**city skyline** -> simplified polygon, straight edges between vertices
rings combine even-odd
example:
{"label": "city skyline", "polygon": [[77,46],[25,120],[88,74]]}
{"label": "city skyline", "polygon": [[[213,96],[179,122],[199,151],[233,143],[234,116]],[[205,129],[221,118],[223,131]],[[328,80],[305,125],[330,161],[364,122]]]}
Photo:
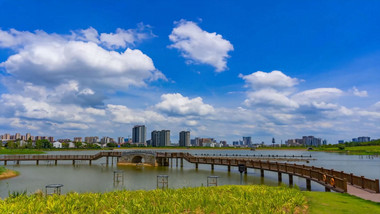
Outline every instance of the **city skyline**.
{"label": "city skyline", "polygon": [[378,27],[380,2],[358,2],[336,1],[324,3],[318,1],[300,2],[204,1],[174,1],[165,4],[151,1],[131,2],[115,2],[106,6],[101,1],[81,2],[72,1],[40,3],[36,1],[0,1],[0,133],[34,133],[39,136],[53,136],[57,139],[91,136],[132,136],[131,130],[137,124],[145,124],[147,135],[155,130],[170,130],[172,143],[179,140],[179,132],[185,130],[190,131],[191,135],[233,142],[244,136],[251,136],[253,143],[265,142],[269,145],[273,137],[279,142],[301,136],[317,136],[333,144],[342,139],[348,140],[356,136],[370,136],[374,139],[380,138],[380,92],[377,81],[380,77],[380,31]]}

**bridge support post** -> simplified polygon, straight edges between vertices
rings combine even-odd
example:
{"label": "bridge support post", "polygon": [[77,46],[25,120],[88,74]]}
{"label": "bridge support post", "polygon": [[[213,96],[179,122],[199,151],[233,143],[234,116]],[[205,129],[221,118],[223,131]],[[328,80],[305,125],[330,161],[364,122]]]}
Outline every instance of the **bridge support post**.
{"label": "bridge support post", "polygon": [[244,173],[247,174],[247,169],[249,168],[245,167]]}
{"label": "bridge support post", "polygon": [[4,163],[4,165],[7,165],[7,160],[5,160]]}
{"label": "bridge support post", "polygon": [[376,191],[375,189],[376,193],[379,193],[380,192],[379,185],[379,179],[375,179],[375,180],[376,189],[375,187]]}
{"label": "bridge support post", "polygon": [[211,169],[213,172],[214,168],[214,164],[211,164]]}
{"label": "bridge support post", "polygon": [[195,168],[198,169],[198,163],[195,163]]}
{"label": "bridge support post", "polygon": [[331,189],[326,186],[325,187],[325,192],[331,192]]}
{"label": "bridge support post", "polygon": [[92,163],[92,160],[89,160],[89,164],[91,167]]}
{"label": "bridge support post", "polygon": [[72,165],[75,165],[75,160],[73,160],[72,163]]}
{"label": "bridge support post", "polygon": [[39,160],[36,160],[36,165],[39,165]]}
{"label": "bridge support post", "polygon": [[55,165],[57,165],[57,160],[55,160]]}
{"label": "bridge support post", "polygon": [[280,172],[278,172],[278,182],[282,182],[282,173]]}
{"label": "bridge support post", "polygon": [[228,172],[232,171],[231,170],[231,166],[229,164],[228,166]]}
{"label": "bridge support post", "polygon": [[114,161],[114,157],[112,155],[111,161],[111,165],[113,165]]}
{"label": "bridge support post", "polygon": [[289,176],[289,186],[293,186],[293,175],[292,174],[288,174]]}
{"label": "bridge support post", "polygon": [[176,158],[176,167],[178,167],[178,158]]}
{"label": "bridge support post", "polygon": [[261,178],[262,177],[264,177],[264,169],[260,169]]}
{"label": "bridge support post", "polygon": [[311,191],[311,180],[310,179],[306,179],[306,187],[308,191]]}
{"label": "bridge support post", "polygon": [[20,163],[19,159],[18,161],[17,159],[16,164],[19,165]]}
{"label": "bridge support post", "polygon": [[109,157],[107,155],[106,160],[106,164],[108,167],[109,161]]}
{"label": "bridge support post", "polygon": [[170,164],[171,167],[173,167],[173,158],[170,158],[171,163]]}
{"label": "bridge support post", "polygon": [[180,165],[181,163],[180,167],[183,168],[183,158],[180,159]]}

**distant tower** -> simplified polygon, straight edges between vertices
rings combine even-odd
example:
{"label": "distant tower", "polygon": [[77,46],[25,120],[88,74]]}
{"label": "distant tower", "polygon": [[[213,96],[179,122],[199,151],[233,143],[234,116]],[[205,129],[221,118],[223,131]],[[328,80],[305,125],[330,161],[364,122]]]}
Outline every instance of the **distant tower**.
{"label": "distant tower", "polygon": [[272,137],[272,142],[274,148],[275,143],[275,139],[273,138]]}
{"label": "distant tower", "polygon": [[159,146],[170,146],[170,130],[161,130],[160,133],[160,137]]}
{"label": "distant tower", "polygon": [[160,131],[157,131],[155,130],[151,132],[151,143],[153,147],[157,147],[161,145],[159,145],[160,137]]}
{"label": "distant tower", "polygon": [[181,131],[179,134],[179,146],[183,147],[187,147],[190,146],[190,131]]}
{"label": "distant tower", "polygon": [[145,143],[146,141],[146,129],[145,125],[137,125],[133,127],[132,132],[132,142],[135,143]]}

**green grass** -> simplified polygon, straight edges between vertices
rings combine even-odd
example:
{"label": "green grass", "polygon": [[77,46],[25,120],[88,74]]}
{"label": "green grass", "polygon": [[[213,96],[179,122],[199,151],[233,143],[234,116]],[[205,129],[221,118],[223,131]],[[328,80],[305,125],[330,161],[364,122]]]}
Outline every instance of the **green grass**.
{"label": "green grass", "polygon": [[371,202],[357,197],[346,194],[337,193],[317,192],[303,192],[306,197],[308,201],[309,209],[309,214],[318,214],[322,213],[327,214],[331,213],[332,214],[350,214],[350,213],[354,214],[365,213],[369,214],[376,213],[380,213],[380,203]]}
{"label": "green grass", "polygon": [[7,170],[5,167],[1,166],[0,167],[0,175]]}
{"label": "green grass", "polygon": [[30,149],[8,149],[2,148],[4,149],[0,149],[0,155],[9,154],[43,154],[46,153],[40,150]]}
{"label": "green grass", "polygon": [[205,187],[174,189],[165,190],[137,191],[119,191],[104,193],[71,193],[59,196],[57,195],[45,197],[39,195],[11,197],[4,200],[0,200],[0,213],[269,213],[302,213],[306,206],[306,200],[304,195],[297,189],[293,189],[285,187],[251,186],[220,186],[218,187]]}
{"label": "green grass", "polygon": [[380,155],[380,146],[376,145],[372,145],[368,146],[360,146],[344,147],[344,149],[339,149],[338,146],[334,147],[322,147],[316,148],[315,152],[316,151],[320,151],[335,152],[348,154],[355,155]]}

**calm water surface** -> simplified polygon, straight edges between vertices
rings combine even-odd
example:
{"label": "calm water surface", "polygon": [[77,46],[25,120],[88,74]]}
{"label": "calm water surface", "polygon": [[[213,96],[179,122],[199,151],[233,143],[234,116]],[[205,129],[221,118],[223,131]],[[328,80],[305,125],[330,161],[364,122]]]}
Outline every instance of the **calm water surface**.
{"label": "calm water surface", "polygon": [[[226,166],[215,166],[213,173],[210,169],[210,165],[199,165],[198,171],[194,165],[184,161],[184,168],[175,167],[175,160],[173,167],[154,167],[116,166],[116,163],[105,166],[106,159],[103,158],[93,162],[92,166],[88,166],[88,161],[78,162],[74,167],[71,161],[58,161],[58,166],[54,166],[54,162],[40,161],[40,165],[36,166],[35,161],[31,162],[22,162],[19,166],[9,162],[7,168],[19,171],[20,175],[17,177],[0,181],[0,198],[8,197],[9,192],[15,191],[33,193],[39,189],[45,191],[45,185],[54,183],[63,184],[62,192],[65,193],[72,191],[79,192],[100,192],[111,191],[115,189],[143,190],[155,189],[157,184],[157,175],[169,175],[169,188],[207,186],[207,175],[219,176],[218,185],[235,184],[240,184],[240,174],[236,167],[232,167],[229,173]],[[376,157],[372,158],[368,158],[368,156],[346,155],[333,153],[301,151],[272,151],[268,150],[264,151],[260,150],[256,151],[242,150],[157,150],[161,152],[187,152],[198,155],[203,154],[213,155],[226,154],[230,155],[234,154],[243,155],[302,155],[307,156],[312,155],[313,160],[308,163],[304,162],[296,162],[299,164],[318,166],[336,170],[348,172],[374,179],[380,179],[380,158]],[[265,179],[260,178],[260,170],[248,169],[248,174],[243,176],[243,184],[262,184],[274,186],[278,186],[277,177],[277,173],[265,171]],[[53,151],[46,154],[94,154],[100,151]],[[124,183],[113,183],[113,175],[115,170],[122,170],[124,173]],[[306,184],[305,179],[294,176],[294,183],[302,189],[305,189]],[[324,187],[316,183],[312,182],[312,191],[324,191]],[[284,184],[288,184],[288,179],[287,175],[283,174],[283,180]]]}

